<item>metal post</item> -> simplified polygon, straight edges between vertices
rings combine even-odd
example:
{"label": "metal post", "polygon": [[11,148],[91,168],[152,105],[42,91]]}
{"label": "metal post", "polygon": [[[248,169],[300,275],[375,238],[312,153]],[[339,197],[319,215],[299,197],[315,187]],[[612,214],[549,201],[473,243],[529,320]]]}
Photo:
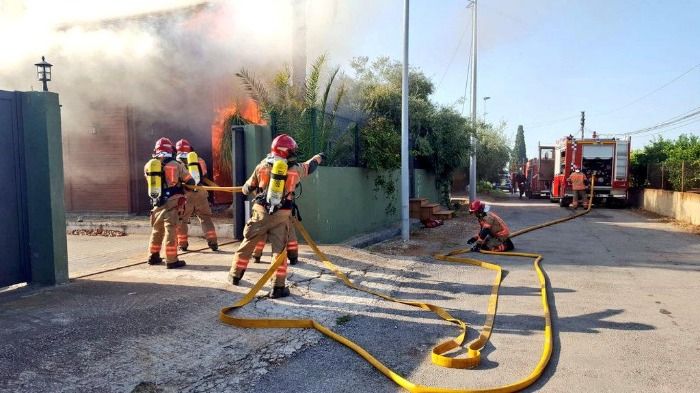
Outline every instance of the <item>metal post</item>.
{"label": "metal post", "polygon": [[409,215],[409,193],[408,136],[409,132],[408,115],[408,89],[409,85],[408,72],[408,63],[409,51],[408,47],[409,37],[409,0],[404,0],[404,23],[403,46],[402,96],[401,127],[401,232],[403,241],[408,241],[410,236]]}
{"label": "metal post", "polygon": [[354,130],[354,158],[355,166],[360,166],[360,142],[359,127],[358,123],[355,123]]}
{"label": "metal post", "polygon": [[[476,108],[477,76],[477,1],[473,0],[472,5],[472,78],[471,102],[472,106],[471,111],[471,119],[475,132],[477,127]],[[477,140],[473,134],[470,138],[471,151],[470,156],[469,187],[469,198],[471,202],[476,199],[477,166],[476,155],[476,148]]]}
{"label": "metal post", "polygon": [[585,119],[585,111],[581,111],[581,119],[580,123],[581,127],[581,139],[584,139],[584,135]]}
{"label": "metal post", "polygon": [[[233,126],[231,130],[232,134],[232,143],[233,163],[232,178],[234,186],[241,186],[246,180],[244,130],[244,126]],[[243,240],[243,232],[245,224],[245,196],[241,193],[235,193],[233,197],[234,234],[234,239]]]}
{"label": "metal post", "polygon": [[685,161],[682,161],[681,168],[681,192],[685,192]]}
{"label": "metal post", "polygon": [[660,189],[664,190],[664,166],[662,162],[661,167],[661,180]]}

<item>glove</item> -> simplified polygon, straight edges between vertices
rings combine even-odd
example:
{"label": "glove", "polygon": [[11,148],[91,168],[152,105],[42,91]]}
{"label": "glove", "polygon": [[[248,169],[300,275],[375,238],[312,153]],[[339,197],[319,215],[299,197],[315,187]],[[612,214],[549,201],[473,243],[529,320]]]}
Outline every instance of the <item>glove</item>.
{"label": "glove", "polygon": [[480,244],[476,244],[471,248],[471,252],[479,252],[481,248],[481,245]]}
{"label": "glove", "polygon": [[477,241],[477,237],[475,236],[471,238],[467,241],[467,244],[472,244],[476,242]]}

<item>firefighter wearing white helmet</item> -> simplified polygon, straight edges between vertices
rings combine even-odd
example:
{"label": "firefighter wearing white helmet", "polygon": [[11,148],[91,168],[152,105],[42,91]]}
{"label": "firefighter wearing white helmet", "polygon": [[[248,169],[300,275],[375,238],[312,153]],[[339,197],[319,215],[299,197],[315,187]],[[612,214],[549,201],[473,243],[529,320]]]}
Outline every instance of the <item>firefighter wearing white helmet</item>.
{"label": "firefighter wearing white helmet", "polygon": [[[193,215],[197,216],[199,220],[208,245],[214,251],[218,251],[218,245],[217,236],[212,218],[212,212],[209,204],[207,191],[201,188],[192,190],[186,188],[185,193],[187,199],[187,203],[184,212],[177,229],[178,246],[185,252],[189,246],[188,239],[188,226],[190,219]],[[194,180],[197,186],[202,184],[207,174],[207,167],[205,161],[197,156],[188,140],[182,139],[176,143],[177,160],[188,167],[188,171]]]}
{"label": "firefighter wearing white helmet", "polygon": [[587,204],[586,187],[587,179],[585,175],[581,171],[579,167],[575,166],[573,168],[573,172],[567,180],[571,184],[573,192],[573,198],[572,207],[574,210],[577,209],[579,202],[580,198],[583,202],[583,207],[587,209]]}
{"label": "firefighter wearing white helmet", "polygon": [[467,241],[467,244],[474,244],[471,250],[475,252],[483,250],[498,252],[510,251],[514,249],[514,245],[509,237],[510,233],[508,227],[502,219],[495,213],[490,211],[489,207],[481,201],[477,199],[470,203],[469,213],[475,215],[478,221],[480,228],[478,234]]}
{"label": "firefighter wearing white helmet", "polygon": [[194,185],[194,181],[184,166],[176,161],[173,156],[175,151],[173,144],[168,138],[160,138],[155,145],[152,159],[145,165],[144,172],[148,184],[149,194],[153,207],[151,214],[151,232],[148,264],[154,265],[163,263],[160,253],[163,239],[166,243],[166,267],[170,269],[185,266],[185,261],[178,260],[177,250],[176,227],[178,223],[179,215],[185,206],[186,200],[182,184]]}
{"label": "firefighter wearing white helmet", "polygon": [[[292,210],[295,206],[294,201],[296,186],[303,178],[315,171],[324,158],[324,153],[319,153],[304,163],[297,163],[296,158],[297,143],[289,135],[281,134],[272,141],[271,154],[260,162],[242,188],[243,195],[255,195],[251,218],[245,227],[243,234],[244,238],[235,253],[228,280],[234,285],[239,285],[255,248],[258,243],[267,239],[272,245],[273,260],[283,251],[290,237]],[[272,298],[289,296],[289,290],[286,286],[287,264],[286,259],[276,271],[272,290],[269,295]]]}

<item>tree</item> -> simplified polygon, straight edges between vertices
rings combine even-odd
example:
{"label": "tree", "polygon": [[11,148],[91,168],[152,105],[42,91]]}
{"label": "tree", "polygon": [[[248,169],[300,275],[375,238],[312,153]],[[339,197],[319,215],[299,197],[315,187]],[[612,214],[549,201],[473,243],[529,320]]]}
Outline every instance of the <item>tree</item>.
{"label": "tree", "polygon": [[519,125],[518,127],[512,152],[512,160],[511,165],[514,164],[518,167],[527,161],[526,147],[525,142],[523,125]]}
{"label": "tree", "polygon": [[485,180],[491,182],[496,182],[500,181],[500,175],[511,157],[511,151],[508,146],[509,142],[504,132],[505,124],[501,124],[498,128],[494,127],[490,124],[479,123],[477,131],[478,144],[477,155],[477,168],[479,180]]}
{"label": "tree", "polygon": [[[387,57],[381,57],[370,63],[367,57],[354,58],[352,64],[356,77],[350,84],[348,98],[354,109],[363,112],[367,118],[367,124],[360,135],[363,148],[363,163],[370,168],[382,170],[397,169],[400,165],[401,92],[402,64]],[[413,146],[411,153],[417,160],[434,173],[443,204],[449,207],[450,186],[453,172],[466,164],[470,150],[469,135],[475,133],[467,120],[453,109],[437,105],[429,100],[435,88],[432,82],[422,71],[413,68],[409,72],[409,131]],[[395,187],[381,172],[376,184],[388,192],[394,192]]]}

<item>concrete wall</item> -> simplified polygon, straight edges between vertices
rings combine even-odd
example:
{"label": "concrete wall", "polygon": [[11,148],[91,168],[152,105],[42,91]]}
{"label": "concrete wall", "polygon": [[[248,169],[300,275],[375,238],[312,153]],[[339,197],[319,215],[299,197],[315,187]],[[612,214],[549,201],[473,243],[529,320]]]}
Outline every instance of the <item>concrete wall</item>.
{"label": "concrete wall", "polygon": [[[374,182],[378,173],[363,168],[345,167],[321,167],[302,182],[302,192],[297,200],[301,213],[304,225],[316,241],[323,243],[333,243],[342,241],[359,234],[379,230],[398,223],[400,219],[399,188],[399,170],[392,173],[398,189],[392,199],[395,210],[388,213],[386,209],[390,201],[382,189],[374,191]],[[426,197],[436,201],[435,177],[423,170],[416,170],[416,186],[417,196]]]}
{"label": "concrete wall", "polygon": [[700,225],[700,194],[684,192],[678,192],[654,189],[644,189],[640,201],[640,207],[645,210],[665,216],[671,217],[678,220],[695,225]]}
{"label": "concrete wall", "polygon": [[[390,173],[396,185],[396,191],[389,200],[383,189],[375,190],[376,171],[353,167],[331,167],[321,166],[311,175],[302,181],[298,194],[297,201],[304,225],[317,242],[326,243],[336,243],[357,235],[382,229],[400,223],[400,194],[399,170]],[[253,126],[247,125],[245,131],[246,176],[250,175],[257,164],[268,154],[271,141],[271,134],[269,126]],[[432,201],[438,201],[438,191],[435,187],[435,176],[424,170],[415,169],[416,196],[428,198]],[[386,211],[391,201],[393,205],[393,211]]]}
{"label": "concrete wall", "polygon": [[25,150],[26,197],[31,273],[32,283],[49,284],[63,283],[68,280],[67,250],[65,229],[66,227],[64,205],[64,180],[62,154],[61,122],[58,95],[50,92],[22,92],[22,110],[24,146]]}

